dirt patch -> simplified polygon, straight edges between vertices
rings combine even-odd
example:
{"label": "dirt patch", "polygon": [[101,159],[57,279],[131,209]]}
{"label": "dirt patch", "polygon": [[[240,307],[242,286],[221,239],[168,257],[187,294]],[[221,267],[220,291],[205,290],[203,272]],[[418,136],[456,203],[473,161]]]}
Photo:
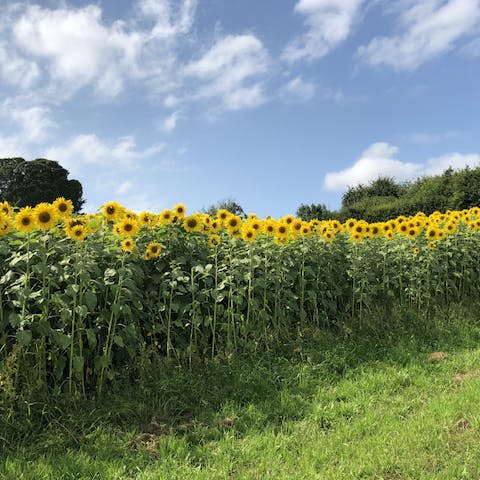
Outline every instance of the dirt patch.
{"label": "dirt patch", "polygon": [[456,373],[455,376],[455,384],[459,386],[469,379],[474,378],[480,376],[480,370],[476,369],[471,369],[469,370],[462,370]]}
{"label": "dirt patch", "polygon": [[448,358],[448,354],[445,354],[447,353],[440,351],[436,351],[438,352],[432,352],[429,356],[429,360],[432,362],[439,362],[444,360]]}

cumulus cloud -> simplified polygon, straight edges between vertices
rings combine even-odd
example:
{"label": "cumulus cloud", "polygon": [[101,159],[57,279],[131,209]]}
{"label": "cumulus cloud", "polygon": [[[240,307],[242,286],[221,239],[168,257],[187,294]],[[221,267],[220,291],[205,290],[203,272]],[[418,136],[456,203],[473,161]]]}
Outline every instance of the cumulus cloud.
{"label": "cumulus cloud", "polygon": [[358,160],[351,166],[343,170],[330,172],[326,174],[323,185],[325,189],[333,191],[344,191],[349,187],[361,184],[367,184],[382,176],[391,177],[398,181],[410,180],[425,175],[434,175],[442,173],[446,168],[460,169],[467,166],[474,167],[480,165],[480,154],[470,154],[450,153],[442,156],[429,159],[423,163],[404,162],[396,158],[399,151],[398,147],[382,142],[378,142],[371,145],[363,152]]}
{"label": "cumulus cloud", "polygon": [[25,88],[37,88],[54,96],[68,98],[85,86],[92,86],[101,97],[114,97],[123,91],[128,82],[153,82],[157,88],[169,83],[176,61],[175,41],[191,29],[194,19],[197,4],[196,0],[137,0],[135,13],[128,21],[120,20],[109,23],[103,18],[101,7],[91,4],[78,8],[63,5],[55,9],[31,4],[17,4],[0,12],[0,21],[3,26],[0,30],[0,77],[4,82]]}
{"label": "cumulus cloud", "polygon": [[231,110],[253,107],[262,104],[265,100],[263,88],[258,78],[268,71],[268,55],[261,41],[253,35],[249,34],[243,35],[229,35],[218,40],[201,58],[186,65],[183,72],[184,76],[196,79],[201,84],[196,93],[197,98],[206,98],[219,97],[223,99],[224,108]]}
{"label": "cumulus cloud", "polygon": [[359,47],[357,54],[362,60],[371,65],[392,67],[396,70],[412,71],[422,64],[453,49],[462,37],[474,32],[480,20],[480,0],[429,0],[420,2],[413,0],[403,0],[400,4],[399,26],[400,31],[397,35],[377,37],[371,40],[368,45]]}
{"label": "cumulus cloud", "polygon": [[363,0],[299,0],[294,8],[295,12],[304,16],[307,31],[293,39],[283,51],[282,58],[289,62],[295,62],[301,60],[315,60],[326,55],[349,36],[359,12]]}

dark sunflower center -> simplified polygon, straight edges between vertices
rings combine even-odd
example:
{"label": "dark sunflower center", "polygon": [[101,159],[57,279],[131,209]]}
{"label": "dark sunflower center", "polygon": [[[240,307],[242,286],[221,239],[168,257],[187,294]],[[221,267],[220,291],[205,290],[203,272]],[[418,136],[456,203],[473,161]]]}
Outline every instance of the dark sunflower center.
{"label": "dark sunflower center", "polygon": [[279,233],[283,234],[284,233],[286,232],[286,227],[282,226],[280,226],[279,229]]}
{"label": "dark sunflower center", "polygon": [[31,221],[32,220],[28,217],[23,217],[21,221],[22,225],[26,226],[30,225]]}
{"label": "dark sunflower center", "polygon": [[125,231],[129,232],[132,231],[133,227],[131,224],[126,224],[124,228],[125,230]]}
{"label": "dark sunflower center", "polygon": [[189,219],[187,222],[188,227],[191,228],[195,228],[197,224],[197,221],[194,219]]}
{"label": "dark sunflower center", "polygon": [[115,212],[115,207],[111,206],[108,206],[106,210],[109,215],[113,215]]}
{"label": "dark sunflower center", "polygon": [[46,223],[50,222],[51,218],[51,217],[50,213],[46,212],[41,212],[38,218],[38,220],[42,223]]}
{"label": "dark sunflower center", "polygon": [[64,203],[60,203],[58,207],[59,211],[64,212],[66,212],[68,209],[67,205]]}
{"label": "dark sunflower center", "polygon": [[158,246],[152,246],[151,248],[151,252],[155,254],[158,252]]}
{"label": "dark sunflower center", "polygon": [[74,231],[75,236],[80,237],[82,234],[83,233],[81,229],[79,228]]}

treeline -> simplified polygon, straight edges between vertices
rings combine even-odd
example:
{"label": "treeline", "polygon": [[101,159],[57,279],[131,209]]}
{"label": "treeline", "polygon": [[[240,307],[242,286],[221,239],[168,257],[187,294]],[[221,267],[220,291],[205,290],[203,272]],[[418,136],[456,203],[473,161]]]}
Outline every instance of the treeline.
{"label": "treeline", "polygon": [[480,205],[480,167],[472,169],[467,167],[456,172],[450,167],[440,175],[423,177],[411,182],[396,183],[391,177],[380,177],[367,185],[361,184],[350,188],[343,194],[341,208],[337,211],[331,211],[323,204],[300,205],[296,212],[297,216],[307,221],[316,218],[323,220],[335,218],[344,221],[349,218],[365,219],[369,222],[379,222],[402,215],[415,215],[419,210],[428,215],[435,211],[460,210]]}

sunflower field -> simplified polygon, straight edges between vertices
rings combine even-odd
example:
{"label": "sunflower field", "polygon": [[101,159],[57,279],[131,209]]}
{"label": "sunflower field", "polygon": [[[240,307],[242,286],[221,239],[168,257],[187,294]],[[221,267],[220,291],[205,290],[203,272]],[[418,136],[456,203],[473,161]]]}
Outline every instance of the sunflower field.
{"label": "sunflower field", "polygon": [[351,322],[360,322],[374,314],[387,315],[395,309],[416,309],[426,315],[457,302],[476,301],[480,295],[480,208],[398,218],[375,224],[356,219],[305,222],[289,215],[279,219],[261,219],[253,214],[244,219],[220,209],[215,218],[201,213],[188,214],[183,203],[158,213],[147,212],[135,213],[113,201],[103,205],[97,214],[74,215],[71,201],[59,197],[54,203],[16,209],[3,201],[0,210],[0,385],[12,395],[48,392],[86,396],[101,393],[105,385],[119,375],[137,376],[140,365],[160,354],[173,362],[188,363],[208,358],[228,358],[237,352],[268,348],[294,332],[343,328]]}

